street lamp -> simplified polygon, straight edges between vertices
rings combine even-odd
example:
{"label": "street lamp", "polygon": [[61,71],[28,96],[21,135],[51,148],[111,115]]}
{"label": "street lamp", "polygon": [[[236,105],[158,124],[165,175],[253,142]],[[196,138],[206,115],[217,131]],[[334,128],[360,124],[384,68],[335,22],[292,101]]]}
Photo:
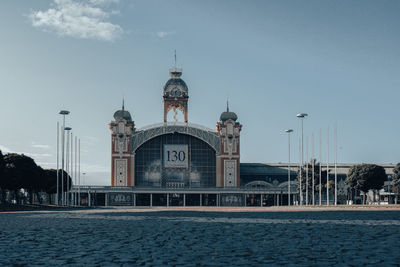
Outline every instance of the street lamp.
{"label": "street lamp", "polygon": [[[65,127],[65,116],[69,114],[70,112],[66,110],[62,110],[58,113],[63,116],[63,125],[62,130],[63,128],[62,135],[62,170],[61,177],[62,183],[62,188],[61,192],[62,196],[62,206],[65,203],[63,191],[64,191],[64,185],[63,181],[64,173],[64,151],[65,133],[64,131]],[[57,198],[58,198],[58,171],[57,169]],[[57,203],[58,203],[58,199],[57,199]]]}
{"label": "street lamp", "polygon": [[296,116],[301,119],[301,156],[301,162],[300,177],[299,182],[300,180],[300,205],[304,204],[303,203],[302,185],[302,171],[304,162],[303,157],[304,159],[304,139],[303,122],[304,118],[308,116],[308,114],[304,113],[298,113]]}
{"label": "street lamp", "polygon": [[66,162],[67,170],[67,186],[65,194],[65,201],[68,206],[69,202],[69,199],[67,191],[69,190],[69,180],[68,176],[70,176],[69,171],[69,149],[70,143],[69,145],[70,137],[69,131],[73,129],[70,127],[66,127],[65,126],[64,131],[67,131],[67,139],[66,152],[67,164]]}
{"label": "street lamp", "polygon": [[289,207],[291,202],[290,199],[291,190],[290,181],[290,133],[293,132],[293,129],[286,129],[285,132],[288,133],[288,205]]}

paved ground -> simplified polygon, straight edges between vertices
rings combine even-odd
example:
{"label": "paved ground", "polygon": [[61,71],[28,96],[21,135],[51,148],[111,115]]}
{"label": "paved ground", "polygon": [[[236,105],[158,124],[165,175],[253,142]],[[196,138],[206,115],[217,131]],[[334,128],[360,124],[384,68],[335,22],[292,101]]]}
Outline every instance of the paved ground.
{"label": "paved ground", "polygon": [[271,208],[160,208],[127,208],[93,209],[69,211],[29,211],[0,213],[0,265],[18,265],[22,266],[49,265],[79,265],[116,266],[145,265],[183,265],[187,266],[204,265],[260,265],[273,264],[296,265],[398,265],[400,261],[400,210],[395,207],[374,207],[374,211],[359,207],[342,210],[315,208]]}

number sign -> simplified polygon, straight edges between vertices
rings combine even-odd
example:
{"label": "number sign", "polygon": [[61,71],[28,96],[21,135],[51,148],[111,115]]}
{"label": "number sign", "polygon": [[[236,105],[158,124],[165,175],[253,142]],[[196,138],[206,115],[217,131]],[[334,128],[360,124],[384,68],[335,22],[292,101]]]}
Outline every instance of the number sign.
{"label": "number sign", "polygon": [[188,146],[186,145],[164,145],[164,167],[167,168],[188,168]]}

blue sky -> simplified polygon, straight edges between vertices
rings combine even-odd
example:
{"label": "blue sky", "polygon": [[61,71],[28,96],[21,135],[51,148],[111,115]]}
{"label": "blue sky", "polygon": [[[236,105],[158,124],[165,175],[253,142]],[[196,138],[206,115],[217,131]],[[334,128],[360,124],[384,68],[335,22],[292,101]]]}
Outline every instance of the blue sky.
{"label": "blue sky", "polygon": [[183,68],[183,78],[189,86],[189,121],[213,128],[229,97],[231,110],[236,112],[243,127],[241,141],[241,162],[287,162],[287,136],[283,129],[293,128],[292,143],[292,159],[297,162],[300,125],[296,113],[305,112],[310,115],[305,121],[305,134],[309,139],[311,155],[311,135],[323,132],[323,161],[326,161],[326,137],[330,126],[330,159],[333,159],[333,124],[338,123],[338,161],[356,163],[363,162],[394,163],[400,161],[399,123],[400,55],[400,1],[394,1],[215,1],[162,1],[94,0],[86,1],[60,0],[16,1],[6,0],[0,2],[0,116],[1,120],[0,147],[3,151],[25,153],[32,156],[42,167],[55,167],[56,141],[56,122],[62,120],[58,112],[61,108],[71,110],[67,122],[82,142],[82,171],[87,173],[87,184],[109,184],[110,156],[110,134],[108,125],[115,110],[120,108],[123,95],[137,128],[162,121],[162,87],[169,77],[168,70],[173,64],[173,53],[177,49],[178,65]]}

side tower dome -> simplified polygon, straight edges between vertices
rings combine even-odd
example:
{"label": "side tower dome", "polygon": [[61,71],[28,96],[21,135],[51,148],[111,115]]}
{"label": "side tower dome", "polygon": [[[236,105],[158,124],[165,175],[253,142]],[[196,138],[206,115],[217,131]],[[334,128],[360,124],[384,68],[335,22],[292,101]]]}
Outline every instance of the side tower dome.
{"label": "side tower dome", "polygon": [[130,112],[124,109],[124,104],[123,102],[122,108],[121,110],[117,110],[114,114],[113,116],[116,121],[123,119],[127,121],[128,122],[132,122],[132,118]]}
{"label": "side tower dome", "polygon": [[222,113],[221,112],[220,119],[220,120],[223,124],[225,121],[232,120],[233,120],[235,123],[238,118],[236,114],[236,113],[229,111],[229,106],[227,103],[227,110]]}

